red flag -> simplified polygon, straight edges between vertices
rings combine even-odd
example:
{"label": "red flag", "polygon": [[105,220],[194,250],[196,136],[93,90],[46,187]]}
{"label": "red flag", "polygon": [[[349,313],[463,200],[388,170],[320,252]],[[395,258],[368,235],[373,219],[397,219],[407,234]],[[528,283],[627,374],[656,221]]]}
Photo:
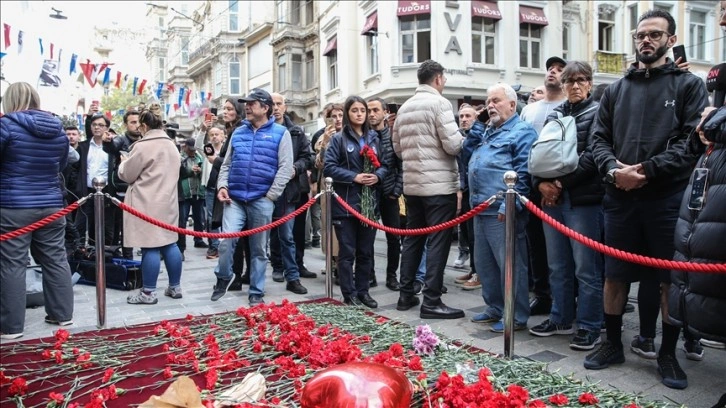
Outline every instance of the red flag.
{"label": "red flag", "polygon": [[141,95],[143,92],[145,86],[147,82],[146,78],[145,80],[144,78],[139,86],[138,90],[138,94]]}
{"label": "red flag", "polygon": [[98,64],[91,64],[90,60],[86,59],[86,63],[81,63],[79,64],[86,79],[91,86],[91,87],[95,87],[99,73],[105,70],[110,64],[106,63]]}
{"label": "red flag", "polygon": [[50,59],[53,60],[54,58],[54,44],[52,43],[50,43]]}
{"label": "red flag", "polygon": [[190,96],[192,92],[190,88],[187,92],[185,100],[185,105],[189,106],[190,104]]}
{"label": "red flag", "polygon": [[212,99],[212,95],[211,90],[207,95],[207,99],[208,101]]}
{"label": "red flag", "polygon": [[179,105],[176,103],[174,103],[173,106],[175,111],[177,111],[179,109]]}
{"label": "red flag", "polygon": [[115,86],[116,88],[120,88],[122,76],[122,73],[119,71],[117,71]]}
{"label": "red flag", "polygon": [[10,39],[10,34],[11,26],[6,23],[3,24],[4,32],[4,46],[6,50],[11,44]]}
{"label": "red flag", "polygon": [[176,89],[174,84],[170,83],[168,84],[167,85],[167,89],[169,93],[175,93]]}
{"label": "red flag", "polygon": [[105,116],[110,120],[112,120],[112,112],[110,111],[105,111]]}

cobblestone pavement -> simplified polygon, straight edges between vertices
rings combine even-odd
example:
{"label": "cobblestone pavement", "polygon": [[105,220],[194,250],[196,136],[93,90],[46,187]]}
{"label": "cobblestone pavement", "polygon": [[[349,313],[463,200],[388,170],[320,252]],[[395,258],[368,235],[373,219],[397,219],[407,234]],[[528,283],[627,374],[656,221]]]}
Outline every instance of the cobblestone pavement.
{"label": "cobblestone pavement", "polygon": [[[572,350],[568,347],[570,336],[535,337],[526,332],[515,332],[514,354],[549,363],[547,369],[585,381],[595,382],[606,389],[612,387],[625,391],[641,393],[652,399],[666,400],[692,407],[711,407],[726,390],[726,351],[706,348],[704,361],[699,362],[687,360],[678,343],[678,359],[689,377],[689,387],[685,390],[672,390],[661,384],[655,360],[645,360],[626,350],[626,363],[599,371],[585,370],[583,366],[584,352]],[[107,290],[107,327],[116,327],[183,317],[188,314],[200,315],[231,311],[247,304],[246,286],[242,292],[229,292],[216,303],[209,300],[215,280],[213,270],[217,261],[205,259],[205,250],[188,246],[182,279],[183,299],[174,300],[162,295],[168,280],[163,269],[157,286],[161,289],[158,305],[130,305],[126,303],[127,291]],[[458,339],[494,353],[503,353],[503,335],[490,332],[488,325],[470,323],[469,317],[482,310],[483,302],[479,291],[463,291],[453,282],[463,271],[451,267],[458,254],[455,244],[450,252],[445,277],[445,284],[450,291],[442,298],[448,305],[464,309],[467,315],[465,319],[449,320],[421,320],[417,308],[402,313],[394,308],[399,294],[386,288],[384,270],[386,246],[384,235],[379,232],[375,245],[379,287],[371,288],[371,296],[379,302],[377,313],[411,325],[430,324],[434,330],[449,337]],[[265,302],[279,302],[286,298],[294,302],[325,297],[325,275],[320,274],[325,258],[319,249],[306,250],[305,259],[308,269],[318,274],[316,279],[301,279],[310,292],[306,295],[296,295],[285,290],[285,284],[273,282],[271,278],[271,267],[267,269]],[[75,302],[74,325],[67,327],[72,333],[95,329],[97,320],[95,288],[77,284],[74,288]],[[44,308],[27,309],[25,335],[21,340],[50,336],[57,327],[44,323]],[[627,345],[638,330],[637,303],[636,312],[625,314],[623,342]],[[533,316],[528,323],[530,327],[540,323],[546,316]],[[342,299],[337,285],[334,289],[334,298]],[[630,302],[637,302],[634,294],[638,285],[634,285]]]}

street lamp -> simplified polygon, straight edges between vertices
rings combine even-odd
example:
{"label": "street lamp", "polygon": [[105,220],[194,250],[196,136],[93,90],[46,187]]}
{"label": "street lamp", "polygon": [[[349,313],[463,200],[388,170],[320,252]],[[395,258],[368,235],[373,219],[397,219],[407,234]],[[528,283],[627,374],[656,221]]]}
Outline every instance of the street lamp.
{"label": "street lamp", "polygon": [[62,11],[60,10],[58,10],[52,7],[51,9],[56,13],[54,14],[50,14],[49,17],[60,20],[66,20],[67,18],[67,16],[62,15]]}

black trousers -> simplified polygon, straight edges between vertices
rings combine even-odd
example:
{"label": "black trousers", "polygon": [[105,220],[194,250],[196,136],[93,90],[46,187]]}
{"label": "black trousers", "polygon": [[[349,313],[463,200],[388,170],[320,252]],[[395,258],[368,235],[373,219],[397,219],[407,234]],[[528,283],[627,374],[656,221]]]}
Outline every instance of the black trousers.
{"label": "black trousers", "polygon": [[[293,237],[296,249],[296,262],[299,270],[304,267],[305,237],[306,222],[308,211],[308,209],[297,216],[294,221],[293,232]],[[295,208],[298,209],[308,202],[309,198],[307,194],[302,194]]]}
{"label": "black trousers", "polygon": [[[397,271],[399,267],[401,252],[401,237],[395,234],[390,233],[386,233],[387,249],[386,279],[395,279]],[[381,221],[383,225],[394,228],[400,228],[401,224],[400,210],[398,198],[384,197],[379,201],[379,207],[381,215]]]}
{"label": "black trousers", "polygon": [[[468,248],[470,257],[469,262],[471,271],[476,274],[474,257],[475,237],[473,223],[474,218],[472,218],[463,223],[459,224],[460,232],[459,239],[460,247],[464,246]],[[460,214],[463,215],[471,210],[469,189],[463,191],[462,195],[461,210]]]}
{"label": "black trousers", "polygon": [[360,221],[352,217],[334,220],[334,226],[339,245],[338,260],[338,274],[340,281],[341,291],[345,299],[368,293],[370,274],[372,268],[373,250],[376,230],[363,225]]}
{"label": "black trousers", "polygon": [[[80,236],[80,246],[91,246],[95,245],[95,229],[94,200],[91,196],[76,212],[76,217],[75,221],[76,227]],[[115,205],[111,204],[109,200],[104,199],[104,245],[113,245],[115,218],[116,214]],[[88,240],[86,240],[86,232],[88,235]]]}
{"label": "black trousers", "polygon": [[[529,261],[530,287],[536,297],[540,298],[551,299],[551,293],[549,281],[549,273],[545,240],[542,222],[538,217],[533,216],[529,218],[526,228],[526,238],[528,247]],[[536,204],[541,203],[541,194],[537,191],[533,190],[530,196],[530,200]]]}
{"label": "black trousers", "polygon": [[[423,290],[423,304],[427,306],[436,306],[441,303],[441,288],[443,284],[443,276],[450,249],[452,238],[451,228],[427,235],[404,236],[401,264],[401,293],[410,296],[414,295],[413,285],[416,273],[423,254],[424,244],[428,250],[426,263],[425,286]],[[457,199],[456,193],[451,195],[423,196],[414,196],[406,195],[407,205],[407,228],[411,229],[432,226],[453,219],[456,213]]]}

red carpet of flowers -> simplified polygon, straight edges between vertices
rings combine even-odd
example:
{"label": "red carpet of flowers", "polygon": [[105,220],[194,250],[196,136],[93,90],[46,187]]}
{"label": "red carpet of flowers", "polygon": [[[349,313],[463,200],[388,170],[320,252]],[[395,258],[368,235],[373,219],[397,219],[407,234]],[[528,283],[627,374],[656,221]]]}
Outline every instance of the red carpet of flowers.
{"label": "red carpet of flowers", "polygon": [[[446,360],[446,353],[454,353],[459,361],[477,361],[476,356],[484,357],[485,353],[459,348],[454,352],[441,351],[438,356],[417,355],[411,345],[413,329],[363,311],[331,304],[297,305],[286,301],[279,305],[270,304],[238,309],[235,313],[182,319],[155,324],[74,334],[60,328],[53,337],[3,345],[0,349],[0,406],[36,407],[80,407],[127,406],[144,402],[152,395],[158,395],[181,374],[192,378],[201,392],[205,406],[212,407],[216,396],[232,387],[248,373],[259,372],[267,379],[266,398],[254,405],[243,403],[237,407],[267,407],[298,406],[304,383],[320,370],[343,363],[357,361],[381,363],[402,371],[415,386],[412,406],[429,408],[482,407],[529,407],[598,405],[599,399],[593,393],[568,391],[568,395],[548,391],[533,397],[522,383],[500,384],[501,378],[486,366],[478,365],[471,373],[454,374],[454,360]],[[337,319],[330,311],[340,316],[350,316],[350,320],[330,322]],[[369,325],[359,331],[352,330],[364,321]],[[634,408],[635,404],[619,403],[615,406]],[[384,333],[396,336],[399,341],[390,341]],[[440,369],[441,364],[448,364],[449,370]]]}

